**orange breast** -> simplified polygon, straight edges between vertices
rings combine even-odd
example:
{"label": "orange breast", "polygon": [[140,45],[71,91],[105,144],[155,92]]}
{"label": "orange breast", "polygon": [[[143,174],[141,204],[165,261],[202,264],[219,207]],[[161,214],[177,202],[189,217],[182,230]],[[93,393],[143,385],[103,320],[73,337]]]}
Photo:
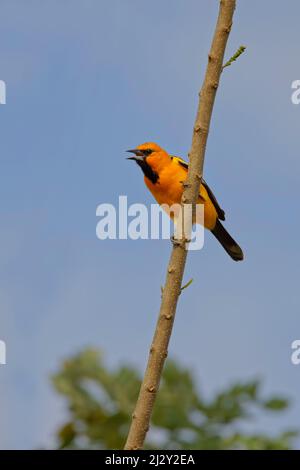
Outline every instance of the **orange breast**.
{"label": "orange breast", "polygon": [[[183,190],[182,182],[186,180],[187,173],[186,169],[175,163],[170,164],[160,171],[158,183],[153,184],[146,176],[144,179],[146,185],[156,200],[160,205],[165,204],[170,207],[174,204],[180,204]],[[204,204],[204,226],[208,229],[213,229],[217,219],[217,212],[207,193],[206,189],[201,184],[199,198],[199,203]]]}

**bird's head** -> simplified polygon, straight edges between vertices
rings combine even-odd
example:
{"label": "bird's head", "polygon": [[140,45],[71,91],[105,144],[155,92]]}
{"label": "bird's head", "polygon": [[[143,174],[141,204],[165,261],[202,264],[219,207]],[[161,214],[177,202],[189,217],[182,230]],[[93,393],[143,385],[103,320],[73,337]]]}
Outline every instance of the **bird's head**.
{"label": "bird's head", "polygon": [[160,172],[165,165],[171,162],[171,158],[165,150],[161,148],[158,144],[152,142],[148,142],[138,146],[134,149],[126,151],[135,154],[127,159],[134,160],[141,168],[145,176],[155,183],[159,180],[159,176]]}

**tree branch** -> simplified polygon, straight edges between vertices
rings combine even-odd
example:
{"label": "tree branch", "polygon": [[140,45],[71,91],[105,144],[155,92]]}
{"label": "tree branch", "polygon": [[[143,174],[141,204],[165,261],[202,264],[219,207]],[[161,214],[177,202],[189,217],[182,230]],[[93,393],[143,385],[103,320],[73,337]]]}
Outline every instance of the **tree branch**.
{"label": "tree branch", "polygon": [[[191,236],[187,236],[174,243],[167,270],[165,285],[163,290],[160,310],[155,332],[150,350],[148,362],[133,416],[125,448],[129,450],[137,450],[142,448],[149,426],[151,415],[159,385],[163,367],[166,358],[179,296],[181,292],[181,287],[187,255],[186,241]],[[236,0],[221,0],[218,19],[208,59],[208,63],[204,80],[199,96],[199,104],[193,132],[191,149],[189,155],[189,168],[187,178],[182,197],[182,204],[196,204],[198,198],[203,169],[206,145],[213,107],[222,69],[225,49],[232,24],[232,21]]]}

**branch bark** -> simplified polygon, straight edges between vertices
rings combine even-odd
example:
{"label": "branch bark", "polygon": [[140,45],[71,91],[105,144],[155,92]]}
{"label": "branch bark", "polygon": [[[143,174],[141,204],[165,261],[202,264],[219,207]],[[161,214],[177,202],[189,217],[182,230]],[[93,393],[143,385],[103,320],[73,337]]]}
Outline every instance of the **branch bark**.
{"label": "branch bark", "polygon": [[[178,299],[181,292],[182,281],[187,257],[186,242],[189,236],[174,243],[167,269],[165,285],[163,290],[160,310],[155,332],[150,350],[148,362],[133,415],[131,425],[125,446],[125,450],[137,450],[142,448],[149,426],[151,415],[159,385],[164,364],[168,351],[168,346],[172,331]],[[226,45],[231,28],[236,0],[220,0],[219,14],[209,55],[205,78],[199,96],[199,103],[193,131],[191,150],[189,154],[189,168],[181,203],[195,205],[198,198],[203,169],[206,145],[215,98],[219,84]]]}

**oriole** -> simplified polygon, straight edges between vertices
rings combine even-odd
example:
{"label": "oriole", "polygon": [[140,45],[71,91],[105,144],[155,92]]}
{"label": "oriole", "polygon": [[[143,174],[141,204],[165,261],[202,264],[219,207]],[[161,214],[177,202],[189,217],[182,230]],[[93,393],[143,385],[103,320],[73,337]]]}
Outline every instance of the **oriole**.
{"label": "oriole", "polygon": [[[179,157],[170,155],[156,143],[149,142],[138,146],[137,148],[127,151],[136,155],[128,159],[134,160],[142,170],[144,174],[144,180],[146,185],[158,203],[170,206],[174,204],[180,204],[183,191],[183,182],[186,178],[188,169],[188,164]],[[202,178],[199,194],[199,203],[204,205],[204,225],[217,239],[233,260],[238,261],[243,259],[243,253],[241,248],[225,229],[220,220],[225,220],[225,213],[218,203],[216,198],[206,182]]]}

